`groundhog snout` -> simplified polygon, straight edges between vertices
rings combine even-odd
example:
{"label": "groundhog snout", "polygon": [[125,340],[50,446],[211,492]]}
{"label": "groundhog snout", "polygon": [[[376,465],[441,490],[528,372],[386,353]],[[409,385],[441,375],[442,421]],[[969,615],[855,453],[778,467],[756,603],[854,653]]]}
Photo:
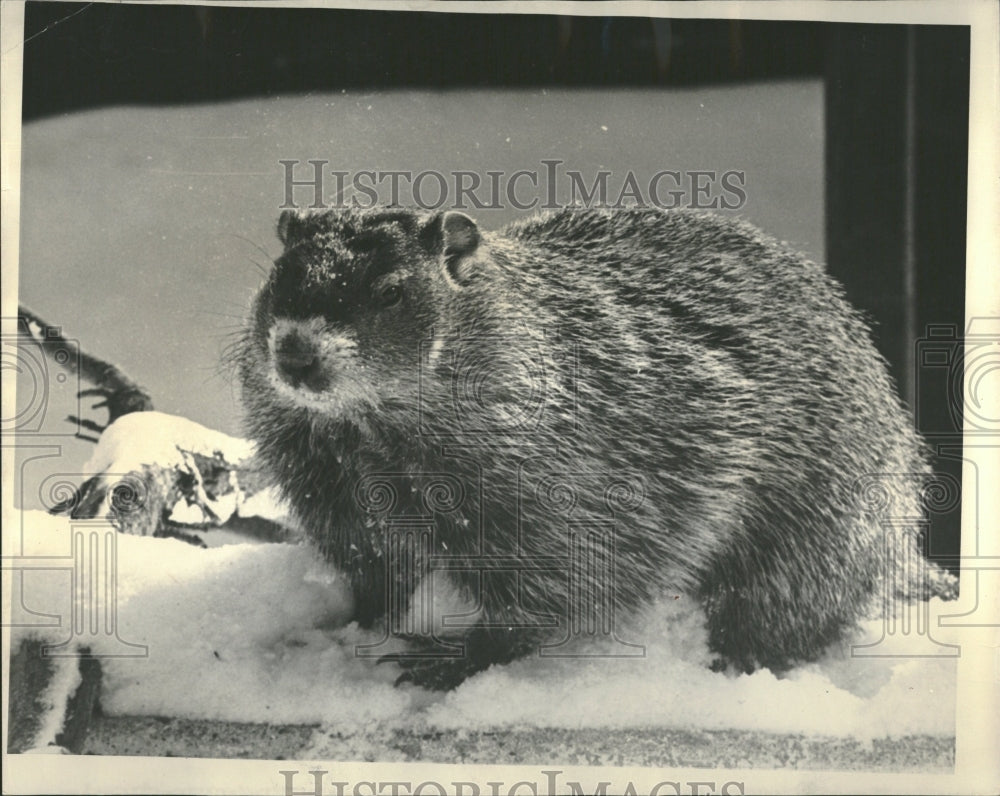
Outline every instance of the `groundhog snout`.
{"label": "groundhog snout", "polygon": [[323,363],[316,341],[294,330],[277,337],[274,348],[274,363],[278,376],[286,383],[294,388],[304,388],[317,392],[321,391],[328,386],[329,380],[324,371]]}

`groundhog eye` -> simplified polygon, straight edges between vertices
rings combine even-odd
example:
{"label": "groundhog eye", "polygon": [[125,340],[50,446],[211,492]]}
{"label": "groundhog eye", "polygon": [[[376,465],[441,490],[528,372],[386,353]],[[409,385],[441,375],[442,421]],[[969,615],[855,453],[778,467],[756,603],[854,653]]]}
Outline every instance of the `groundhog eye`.
{"label": "groundhog eye", "polygon": [[369,253],[375,250],[378,245],[378,240],[373,237],[361,237],[354,241],[351,247],[355,251],[362,254]]}
{"label": "groundhog eye", "polygon": [[402,289],[399,285],[393,284],[381,288],[378,292],[378,299],[382,307],[391,307],[396,305],[402,300]]}

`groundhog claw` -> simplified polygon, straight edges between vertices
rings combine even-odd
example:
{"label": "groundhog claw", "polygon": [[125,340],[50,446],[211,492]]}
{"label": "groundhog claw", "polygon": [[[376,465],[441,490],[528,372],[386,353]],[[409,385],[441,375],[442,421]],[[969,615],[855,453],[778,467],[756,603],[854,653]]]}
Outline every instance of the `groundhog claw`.
{"label": "groundhog claw", "polygon": [[398,676],[394,682],[394,687],[399,687],[402,683],[412,682],[413,678],[411,672],[405,671]]}
{"label": "groundhog claw", "polygon": [[470,676],[486,667],[482,663],[478,663],[466,657],[446,659],[438,658],[421,660],[412,658],[399,661],[404,670],[395,681],[395,686],[408,683],[431,690],[445,691],[453,689]]}
{"label": "groundhog claw", "polygon": [[406,657],[406,653],[396,652],[398,653],[390,653],[380,656],[376,661],[376,665],[380,665],[386,663],[398,663]]}
{"label": "groundhog claw", "polygon": [[403,670],[393,684],[397,687],[407,683],[432,690],[449,690],[454,688],[471,675],[489,666],[489,659],[471,654],[467,638],[465,653],[457,656],[448,654],[448,648],[441,646],[440,642],[419,636],[403,636],[409,645],[407,650],[384,654],[376,660],[376,665],[387,663],[395,663]]}

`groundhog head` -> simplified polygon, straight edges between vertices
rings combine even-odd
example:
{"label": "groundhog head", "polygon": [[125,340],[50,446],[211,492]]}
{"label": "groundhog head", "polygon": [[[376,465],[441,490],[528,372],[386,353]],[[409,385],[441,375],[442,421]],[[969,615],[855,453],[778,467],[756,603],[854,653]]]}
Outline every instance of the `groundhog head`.
{"label": "groundhog head", "polygon": [[422,379],[440,354],[440,332],[456,302],[482,275],[485,259],[480,232],[472,218],[457,212],[444,212],[425,217],[404,209],[382,209],[366,211],[338,210],[315,213],[285,211],[279,220],[278,235],[285,248],[257,297],[251,329],[254,374],[243,376],[261,387],[262,376],[274,398],[284,405],[303,407],[329,417],[342,418],[373,407],[413,404]]}

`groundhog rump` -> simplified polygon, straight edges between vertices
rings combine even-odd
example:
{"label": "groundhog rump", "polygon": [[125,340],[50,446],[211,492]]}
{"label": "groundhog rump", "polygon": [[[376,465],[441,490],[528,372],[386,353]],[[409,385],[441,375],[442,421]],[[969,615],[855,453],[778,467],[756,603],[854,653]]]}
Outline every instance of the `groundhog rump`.
{"label": "groundhog rump", "polygon": [[[487,233],[461,212],[426,215],[394,208],[282,214],[278,232],[285,249],[259,294],[237,356],[249,435],[303,527],[352,582],[355,618],[366,627],[385,619],[389,632],[409,637],[415,656],[402,658],[403,679],[436,688],[452,687],[473,672],[564,641],[573,628],[605,629],[656,596],[684,591],[701,599],[718,665],[780,669],[814,657],[867,612],[896,560],[918,556],[916,539],[902,535],[887,548],[882,524],[859,498],[859,483],[873,477],[891,499],[893,516],[920,517],[919,481],[930,472],[921,447],[862,319],[824,270],[743,222],[689,211],[564,209]],[[411,593],[444,576],[475,606],[432,637],[427,622],[413,617]],[[931,565],[893,587],[906,598],[953,591],[954,581]]]}

